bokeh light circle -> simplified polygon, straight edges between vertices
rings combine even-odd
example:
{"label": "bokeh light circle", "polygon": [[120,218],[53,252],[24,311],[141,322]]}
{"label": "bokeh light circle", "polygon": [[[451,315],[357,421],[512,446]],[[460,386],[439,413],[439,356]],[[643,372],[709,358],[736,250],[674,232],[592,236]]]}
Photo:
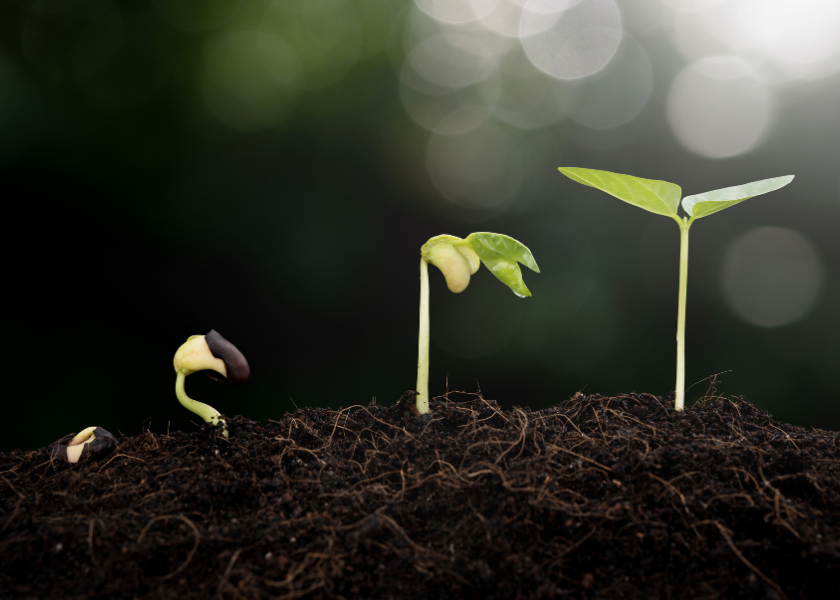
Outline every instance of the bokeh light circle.
{"label": "bokeh light circle", "polygon": [[466,37],[449,35],[437,35],[420,44],[412,50],[404,62],[400,75],[400,98],[409,116],[418,124],[427,129],[446,135],[458,134],[474,128],[484,122],[492,112],[500,93],[500,85],[494,53],[479,42]]}
{"label": "bokeh light circle", "polygon": [[729,0],[658,0],[663,4],[679,12],[694,13],[706,11],[719,5],[729,2]]}
{"label": "bokeh light circle", "polygon": [[446,23],[465,23],[479,19],[491,12],[499,2],[499,0],[415,0],[415,4],[424,12],[438,21]]}
{"label": "bokeh light circle", "polygon": [[776,327],[790,324],[804,318],[819,299],[823,283],[823,270],[819,254],[813,244],[802,234],[790,229],[777,227],[758,227],[746,233],[736,240],[728,250],[725,258],[721,276],[722,291],[729,306],[740,318],[754,325],[765,327]]}
{"label": "bokeh light circle", "polygon": [[521,47],[514,47],[499,60],[499,69],[501,80],[500,93],[493,114],[496,118],[522,129],[540,129],[563,120],[564,115],[554,97],[551,88],[552,80],[531,64]]}
{"label": "bokeh light circle", "polygon": [[775,85],[786,85],[798,80],[822,79],[837,73],[840,67],[840,4],[831,0],[803,0],[793,3],[782,0],[730,0],[697,12],[677,14],[671,31],[674,44],[683,55],[690,59],[723,54],[737,55],[751,62],[765,81]]}
{"label": "bokeh light circle", "polygon": [[678,140],[688,149],[701,155],[713,158],[722,158],[738,155],[748,151],[757,145],[770,128],[774,115],[774,104],[772,95],[751,66],[741,59],[725,56],[715,56],[701,59],[689,65],[680,72],[672,83],[667,97],[667,116],[672,129]]}
{"label": "bokeh light circle", "polygon": [[[605,67],[617,51],[622,38],[622,28],[619,10],[613,0],[583,0],[556,13],[544,13],[528,10],[524,11],[520,24],[521,41],[532,63],[546,73],[559,79],[572,80],[591,76]],[[540,31],[546,22],[551,23],[548,27]]]}
{"label": "bokeh light circle", "polygon": [[555,86],[555,94],[563,112],[573,120],[585,126],[595,129],[608,129],[620,126],[634,119],[641,111],[649,100],[653,86],[653,73],[647,52],[640,44],[631,38],[625,37],[619,52],[608,67],[592,79],[574,83],[559,82]]}
{"label": "bokeh light circle", "polygon": [[469,37],[454,35],[437,35],[426,40],[413,49],[406,59],[418,74],[427,81],[443,88],[456,89],[476,83],[488,77],[495,70],[495,57],[492,51],[478,41]]}
{"label": "bokeh light circle", "polygon": [[520,23],[524,10],[524,6],[515,0],[500,0],[491,12],[481,18],[481,25],[487,29],[505,37],[512,38],[518,38],[520,34]]}

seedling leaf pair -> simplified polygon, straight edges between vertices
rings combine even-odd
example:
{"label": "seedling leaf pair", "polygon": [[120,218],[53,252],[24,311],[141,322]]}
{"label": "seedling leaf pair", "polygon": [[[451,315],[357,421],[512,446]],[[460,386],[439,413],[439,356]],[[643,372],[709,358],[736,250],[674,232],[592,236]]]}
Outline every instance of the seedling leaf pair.
{"label": "seedling leaf pair", "polygon": [[509,237],[493,233],[481,232],[471,234],[465,239],[447,235],[436,236],[427,241],[421,248],[420,272],[421,276],[420,319],[418,342],[418,368],[416,406],[418,414],[426,414],[429,409],[428,381],[429,365],[429,290],[428,263],[432,264],[439,268],[445,277],[449,290],[458,294],[468,286],[470,278],[483,264],[519,297],[527,297],[532,295],[523,281],[519,262],[536,272],[540,271],[528,247]]}
{"label": "seedling leaf pair", "polygon": [[680,204],[681,188],[677,185],[664,181],[645,179],[633,176],[583,168],[560,168],[559,170],[570,179],[605,192],[630,204],[660,215],[678,218],[678,208],[681,203],[686,214],[694,220],[715,213],[756,196],[776,190],[790,183],[795,176],[783,176],[707,192],[683,198]]}
{"label": "seedling leaf pair", "polygon": [[776,190],[790,183],[795,176],[783,176],[716,190],[683,198],[681,204],[688,216],[679,217],[678,213],[681,191],[680,187],[672,183],[597,170],[578,168],[559,168],[562,173],[576,182],[599,189],[628,203],[654,213],[673,218],[679,225],[681,232],[677,343],[677,373],[675,409],[682,410],[684,405],[685,361],[684,353],[685,331],[685,312],[687,292],[688,234],[691,225],[695,220],[715,213],[756,196]]}
{"label": "seedling leaf pair", "polygon": [[465,240],[478,256],[483,264],[501,281],[506,285],[519,297],[530,297],[531,293],[524,283],[519,265],[521,263],[533,271],[539,273],[539,269],[529,249],[515,239],[499,234],[481,232],[471,234]]}

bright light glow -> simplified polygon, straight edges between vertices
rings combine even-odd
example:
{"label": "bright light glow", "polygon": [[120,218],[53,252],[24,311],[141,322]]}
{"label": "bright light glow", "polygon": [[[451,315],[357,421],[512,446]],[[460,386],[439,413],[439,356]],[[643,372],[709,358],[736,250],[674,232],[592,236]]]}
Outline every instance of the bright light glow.
{"label": "bright light glow", "polygon": [[[732,48],[756,51],[764,56],[790,79],[822,75],[821,70],[831,74],[837,70],[836,60],[840,51],[840,4],[835,0],[798,0],[792,3],[785,0],[739,0],[733,10],[729,24],[720,30],[724,39]],[[832,65],[820,64],[830,60]]]}
{"label": "bright light glow", "polygon": [[706,157],[721,158],[741,154],[753,148],[770,127],[773,115],[773,100],[768,90],[748,64],[738,58],[718,56],[701,59],[693,63],[681,71],[674,80],[668,93],[667,112],[669,122],[678,140],[688,149]]}
{"label": "bright light glow", "polygon": [[514,199],[524,179],[525,167],[521,148],[515,139],[500,128],[486,123],[482,126],[460,135],[450,136],[439,134],[432,135],[427,152],[427,168],[432,181],[441,194],[454,203],[471,208],[501,208]]}
{"label": "bright light glow", "polygon": [[749,231],[734,242],[727,252],[723,267],[721,281],[724,295],[731,309],[740,317],[751,324],[763,327],[775,327],[791,324],[805,317],[819,299],[823,281],[823,271],[818,251],[807,238],[794,230],[776,227],[761,227]]}
{"label": "bright light glow", "polygon": [[436,20],[446,23],[464,23],[479,19],[491,12],[500,0],[414,0],[417,6]]}
{"label": "bright light glow", "polygon": [[445,88],[455,89],[467,86],[486,79],[495,70],[495,56],[491,51],[479,42],[466,36],[446,35],[439,35],[427,39],[412,50],[406,59],[418,74],[432,84]]}
{"label": "bright light glow", "polygon": [[608,129],[620,126],[634,119],[645,106],[650,96],[653,84],[653,73],[647,53],[639,43],[626,36],[619,52],[608,67],[594,78],[578,83],[558,83],[555,87],[555,95],[564,112],[573,120],[592,129]]}
{"label": "bright light glow", "polygon": [[800,79],[817,79],[829,76],[840,70],[840,4],[834,0],[802,0],[796,3],[783,0],[730,0],[712,6],[701,12],[677,15],[672,32],[674,43],[683,55],[691,59],[716,54],[734,54],[746,59],[756,66],[760,75],[770,83],[787,83]]}
{"label": "bright light glow", "polygon": [[422,127],[447,135],[462,133],[479,125],[490,115],[499,96],[499,80],[494,56],[491,51],[476,41],[463,36],[439,35],[430,38],[416,47],[404,62],[400,77],[400,97],[409,116]]}
{"label": "bright light glow", "polygon": [[524,10],[523,6],[515,0],[500,0],[492,11],[490,12],[481,19],[481,25],[494,32],[501,35],[512,38],[516,38],[520,35],[519,26]]}
{"label": "bright light glow", "polygon": [[523,46],[534,65],[550,75],[559,79],[573,80],[593,75],[605,67],[617,50],[622,37],[621,18],[614,0],[580,0],[582,1],[559,13],[547,13],[548,17],[554,20],[550,27],[539,33],[532,33],[537,22],[541,27],[546,20],[546,14],[526,10],[522,17],[520,28]]}
{"label": "bright light glow", "polygon": [[679,12],[694,13],[707,10],[730,2],[730,0],[660,0],[661,3]]}

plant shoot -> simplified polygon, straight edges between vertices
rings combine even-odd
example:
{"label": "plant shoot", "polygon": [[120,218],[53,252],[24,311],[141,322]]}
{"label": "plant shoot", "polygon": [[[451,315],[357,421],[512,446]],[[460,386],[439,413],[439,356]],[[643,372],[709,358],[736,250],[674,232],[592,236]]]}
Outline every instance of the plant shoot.
{"label": "plant shoot", "polygon": [[[191,336],[177,351],[174,358],[174,366],[176,373],[176,395],[183,406],[208,422],[222,426],[224,438],[230,437],[226,424],[217,410],[206,404],[189,398],[185,393],[184,384],[186,376],[198,371],[207,371],[211,378],[233,384],[242,383],[248,379],[250,372],[249,366],[245,358],[237,348],[212,329],[208,334]],[[222,377],[217,377],[212,374],[217,373]]]}
{"label": "plant shoot", "polygon": [[[695,220],[715,213],[756,196],[780,189],[792,181],[792,175],[773,178],[685,197],[680,203],[681,188],[669,182],[645,179],[632,176],[591,169],[560,167],[560,172],[578,183],[601,190],[623,201],[648,211],[674,219],[679,226],[681,235],[678,305],[677,348],[677,365],[675,409],[681,411],[684,407],[685,369],[685,327],[688,261],[688,232]],[[680,204],[687,216],[679,216],[678,211]]]}
{"label": "plant shoot", "polygon": [[449,290],[458,294],[468,287],[471,276],[476,273],[482,263],[518,296],[522,298],[532,296],[522,278],[518,262],[539,274],[539,269],[530,251],[521,243],[507,236],[493,233],[480,232],[471,234],[465,239],[447,235],[434,236],[421,247],[420,278],[421,283],[416,408],[421,415],[429,411],[428,379],[429,373],[429,287],[428,264],[433,264],[443,273]]}

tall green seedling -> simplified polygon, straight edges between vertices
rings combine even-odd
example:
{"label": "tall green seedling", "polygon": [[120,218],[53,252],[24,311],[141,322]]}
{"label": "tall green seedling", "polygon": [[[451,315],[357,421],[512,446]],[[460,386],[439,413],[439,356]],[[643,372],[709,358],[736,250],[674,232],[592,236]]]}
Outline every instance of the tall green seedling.
{"label": "tall green seedling", "polygon": [[429,334],[430,330],[429,307],[429,286],[428,263],[432,264],[439,268],[445,277],[449,290],[458,294],[468,287],[471,275],[475,274],[482,263],[518,296],[522,298],[532,296],[522,278],[518,262],[539,274],[539,269],[530,251],[523,244],[505,235],[483,232],[470,234],[466,239],[448,235],[442,235],[431,238],[421,248],[420,275],[421,288],[420,295],[420,318],[418,352],[418,365],[416,406],[419,414],[426,414],[429,410],[428,378],[429,374]]}
{"label": "tall green seedling", "polygon": [[[632,176],[591,169],[560,167],[559,171],[574,181],[603,191],[621,200],[648,211],[674,219],[681,231],[678,309],[677,344],[677,368],[675,409],[679,411],[684,409],[685,367],[685,327],[688,263],[688,232],[694,220],[713,214],[750,198],[776,190],[790,183],[794,175],[773,178],[685,197],[680,203],[681,187],[669,182],[645,179]],[[687,216],[677,214],[680,204]]]}

